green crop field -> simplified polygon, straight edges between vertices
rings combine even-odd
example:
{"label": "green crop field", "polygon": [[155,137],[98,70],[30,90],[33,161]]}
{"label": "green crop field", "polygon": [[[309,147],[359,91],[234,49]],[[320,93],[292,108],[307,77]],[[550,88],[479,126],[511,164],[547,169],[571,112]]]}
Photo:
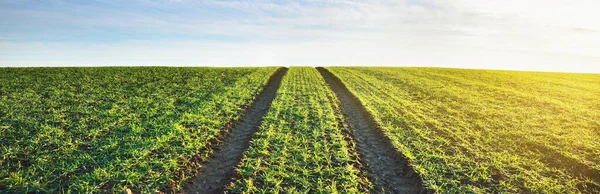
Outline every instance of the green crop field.
{"label": "green crop field", "polygon": [[237,119],[245,106],[251,103],[276,68],[172,68],[152,67],[124,68],[0,68],[0,176],[0,192],[48,192],[116,192],[128,188],[143,192],[154,192],[167,189],[177,189],[185,178],[193,175],[193,169],[198,167],[196,158],[201,160],[211,153],[211,145],[231,121]]}
{"label": "green crop field", "polygon": [[428,187],[440,193],[494,193],[501,192],[516,193],[591,193],[600,192],[600,75],[594,74],[543,73],[525,72],[446,69],[436,68],[328,68],[359,98],[395,145],[398,151],[407,156]]}
{"label": "green crop field", "polygon": [[134,67],[89,67],[85,68],[0,68],[0,193],[149,193],[172,192],[195,193],[201,190],[234,193],[372,193],[402,191],[419,191],[423,193],[600,193],[600,74],[555,73],[427,68],[357,67],[330,67],[317,69],[309,67],[278,68]]}
{"label": "green crop field", "polygon": [[357,158],[353,143],[347,135],[348,128],[344,123],[338,107],[338,102],[334,94],[329,89],[320,75],[314,68],[304,67],[292,67],[284,78],[270,109],[263,119],[263,123],[256,133],[237,170],[238,175],[237,179],[229,188],[232,192],[259,193],[362,193],[367,191],[369,184],[367,179],[362,177],[360,171],[356,168]]}

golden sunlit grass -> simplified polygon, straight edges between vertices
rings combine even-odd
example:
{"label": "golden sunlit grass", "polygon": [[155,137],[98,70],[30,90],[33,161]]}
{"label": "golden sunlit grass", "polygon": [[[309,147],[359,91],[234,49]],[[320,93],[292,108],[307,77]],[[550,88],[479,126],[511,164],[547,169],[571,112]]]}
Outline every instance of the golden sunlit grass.
{"label": "golden sunlit grass", "polygon": [[408,157],[429,187],[439,192],[517,192],[554,193],[600,192],[600,75],[593,74],[546,73],[526,72],[447,69],[437,68],[337,68],[330,68],[363,103],[393,141],[398,149]]}

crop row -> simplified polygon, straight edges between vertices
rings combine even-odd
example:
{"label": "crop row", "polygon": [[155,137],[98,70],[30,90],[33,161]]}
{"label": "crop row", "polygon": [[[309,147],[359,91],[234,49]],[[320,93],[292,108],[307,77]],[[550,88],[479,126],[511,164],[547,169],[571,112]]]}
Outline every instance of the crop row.
{"label": "crop row", "polygon": [[284,78],[270,109],[264,117],[260,128],[255,134],[249,148],[244,154],[241,164],[236,169],[236,179],[228,188],[231,192],[258,193],[365,193],[371,185],[359,170],[356,150],[355,152],[353,141],[349,139],[348,132],[349,128],[343,121],[339,106],[339,102],[318,72],[314,68],[306,67],[292,67]]}
{"label": "crop row", "polygon": [[555,193],[600,192],[600,110],[600,76],[591,74],[543,73],[525,72],[470,70],[430,68],[328,68],[358,97],[392,140],[398,150],[408,157],[417,171],[425,181],[426,185],[438,192],[465,193],[494,193],[498,192]]}

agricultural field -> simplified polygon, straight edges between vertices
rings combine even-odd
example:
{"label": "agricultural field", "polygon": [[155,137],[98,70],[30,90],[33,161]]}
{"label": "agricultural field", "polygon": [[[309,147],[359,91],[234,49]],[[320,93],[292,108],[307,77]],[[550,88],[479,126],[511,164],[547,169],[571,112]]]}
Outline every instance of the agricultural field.
{"label": "agricultural field", "polygon": [[103,67],[99,68],[0,68],[0,193],[16,193],[39,192],[46,193],[69,192],[75,193],[132,191],[146,193],[175,190],[199,168],[199,163],[212,153],[212,144],[218,141],[228,130],[231,122],[240,118],[244,110],[261,90],[278,67],[260,68],[208,68],[144,67]]}
{"label": "agricultural field", "polygon": [[600,74],[545,73],[529,72],[473,70],[434,68],[333,67],[327,69],[340,78],[347,88],[358,98],[381,127],[387,137],[391,139],[397,150],[408,158],[426,186],[439,193],[600,193],[600,113]]}
{"label": "agricultural field", "polygon": [[0,193],[334,193],[600,193],[600,74],[551,73],[433,68],[351,67],[314,68],[310,67],[217,68],[192,67],[94,67],[90,68],[0,68]]}
{"label": "agricultural field", "polygon": [[358,156],[348,132],[349,128],[344,122],[339,109],[339,103],[335,95],[328,87],[316,69],[308,67],[292,67],[284,78],[271,107],[264,117],[259,129],[255,134],[236,171],[235,180],[227,189],[234,193],[366,193],[371,185],[363,175],[358,167]]}

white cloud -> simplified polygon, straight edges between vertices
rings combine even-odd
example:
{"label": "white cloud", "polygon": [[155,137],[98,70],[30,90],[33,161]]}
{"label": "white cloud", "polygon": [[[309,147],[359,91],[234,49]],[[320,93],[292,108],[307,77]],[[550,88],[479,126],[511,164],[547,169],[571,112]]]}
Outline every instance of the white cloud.
{"label": "white cloud", "polygon": [[84,17],[74,17],[68,13],[25,10],[15,10],[13,15],[36,22],[36,17],[50,16],[58,24],[66,23],[71,25],[93,29],[113,28],[134,31],[156,31],[167,36],[212,34],[238,37],[242,40],[228,41],[204,39],[176,40],[123,40],[107,43],[90,42],[52,43],[19,42],[6,40],[29,38],[27,33],[0,34],[0,65],[248,65],[389,65],[434,66],[557,71],[600,72],[600,19],[600,3],[589,0],[564,1],[556,0],[536,0],[526,1],[504,0],[433,0],[359,1],[310,0],[302,2],[240,1],[144,1],[143,11],[131,11],[127,9],[105,9],[87,5],[66,5],[68,9]]}

